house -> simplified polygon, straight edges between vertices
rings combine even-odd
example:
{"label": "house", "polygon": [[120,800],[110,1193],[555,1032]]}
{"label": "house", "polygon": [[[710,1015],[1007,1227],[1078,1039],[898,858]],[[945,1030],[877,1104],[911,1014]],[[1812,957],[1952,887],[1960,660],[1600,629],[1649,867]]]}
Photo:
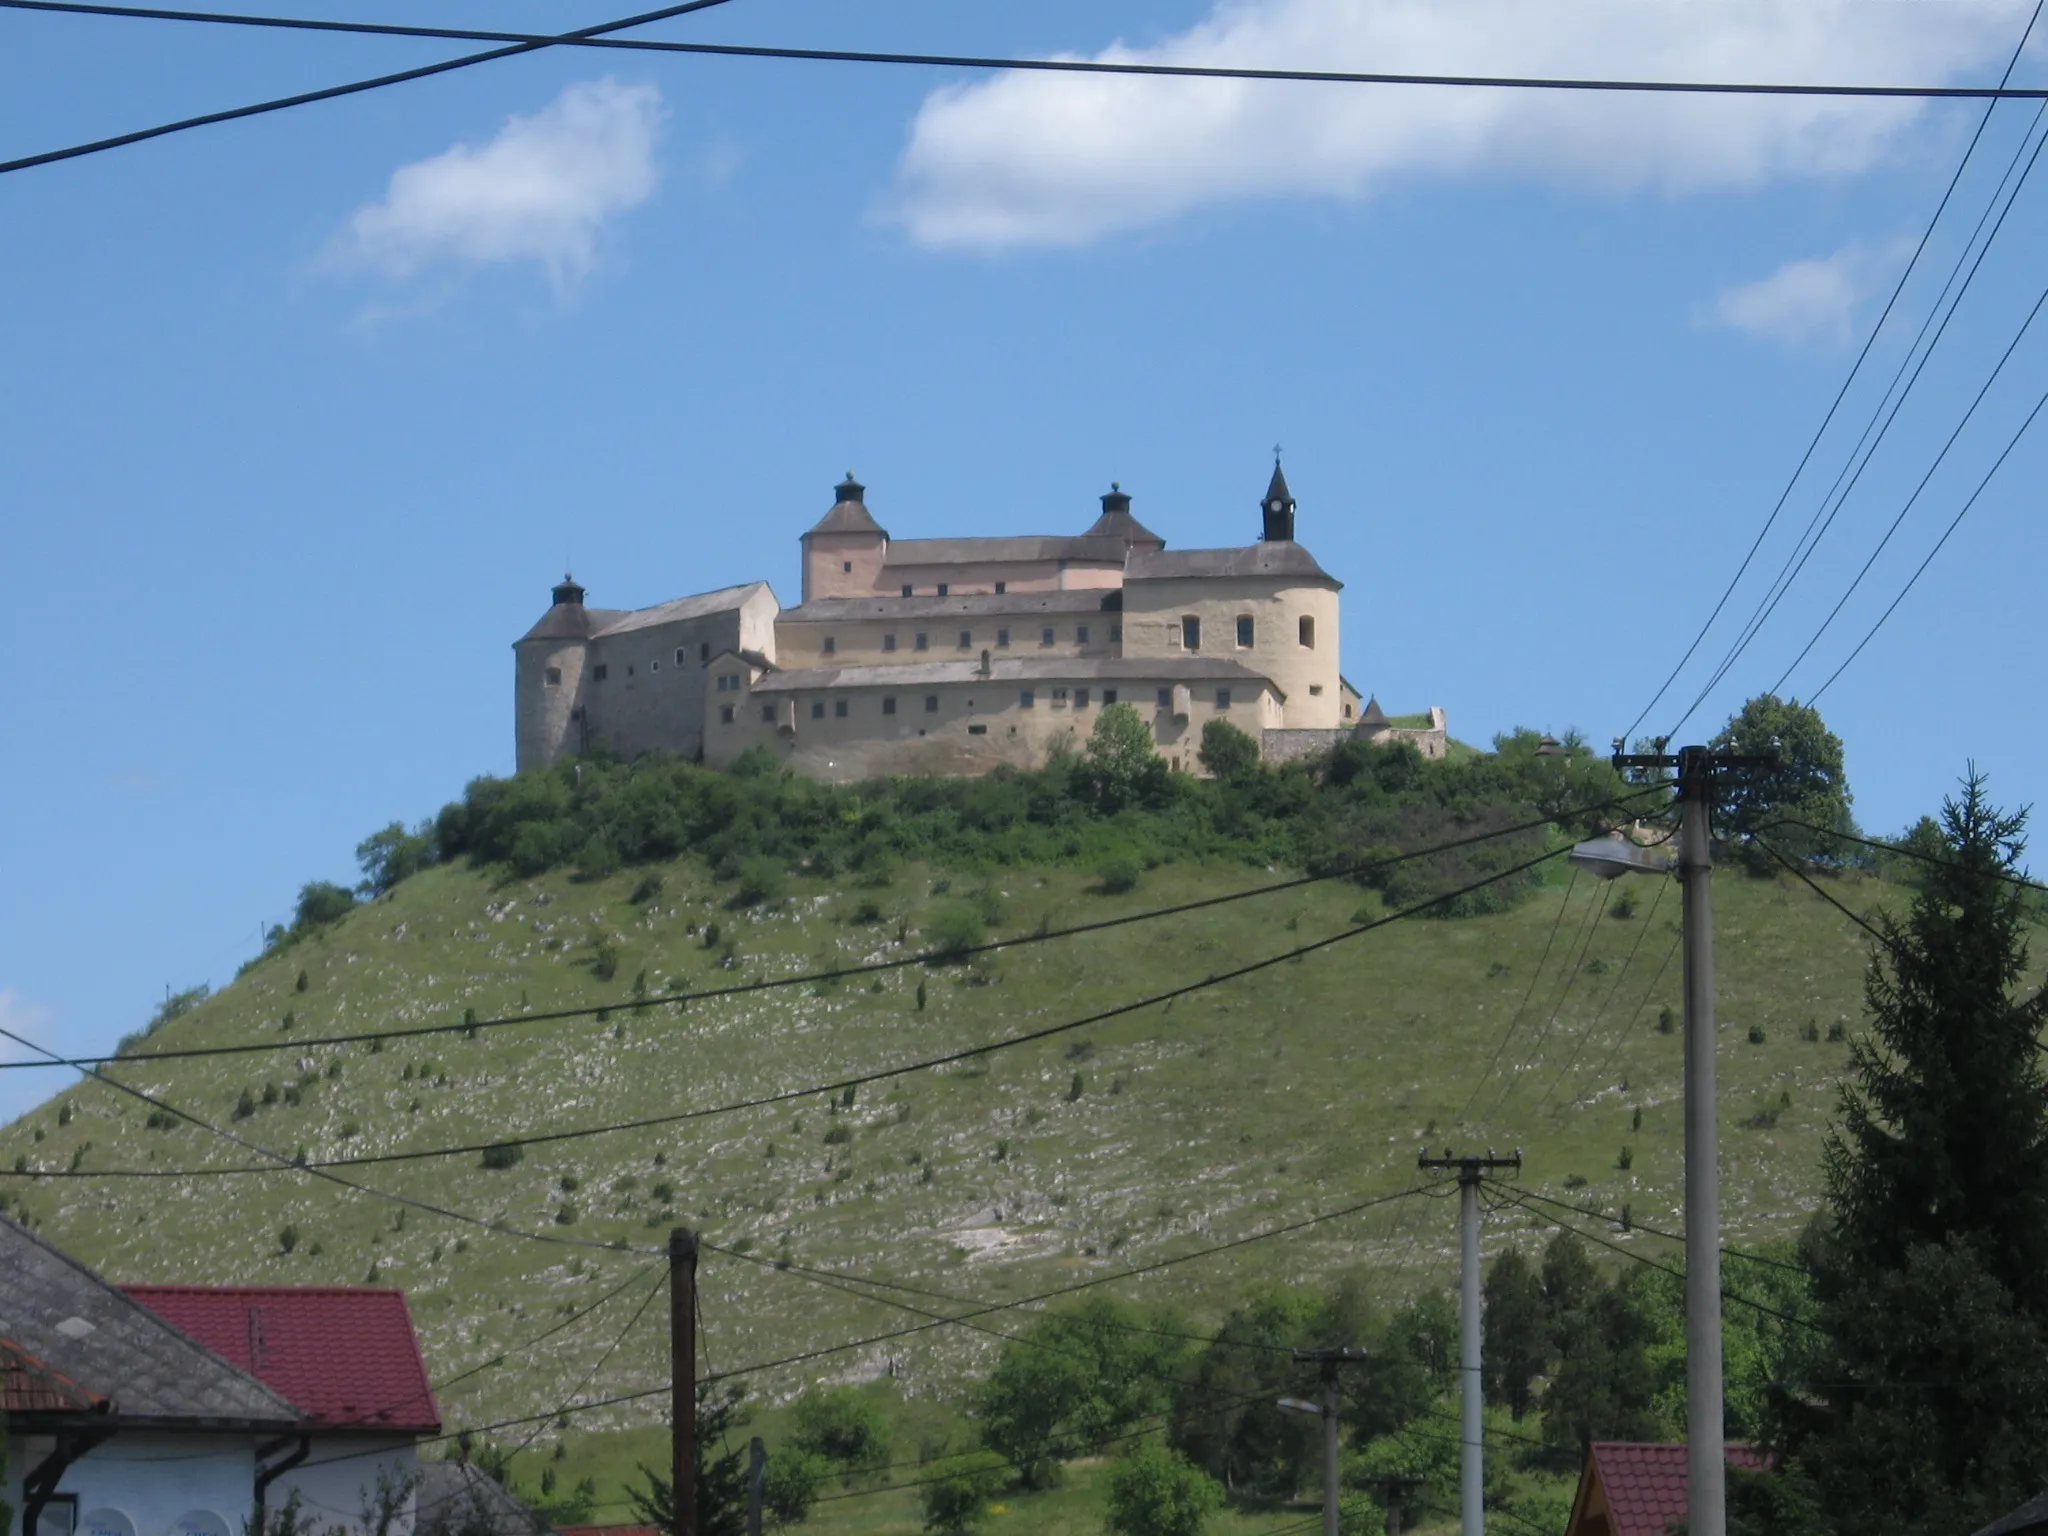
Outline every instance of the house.
{"label": "house", "polygon": [[1976,1532],[1974,1536],[2048,1536],[2048,1493],[2043,1493]]}
{"label": "house", "polygon": [[493,1479],[467,1461],[427,1461],[419,1468],[413,1536],[556,1536],[546,1522]]}
{"label": "house", "polygon": [[[439,1431],[439,1417],[402,1293],[378,1289],[155,1286],[117,1287],[10,1219],[0,1218],[0,1406],[6,1412],[9,1536],[239,1536],[248,1522],[297,1498],[309,1522],[322,1529],[384,1524],[388,1533],[411,1536],[418,1440]],[[385,1521],[366,1518],[381,1488],[392,1506]]]}
{"label": "house", "polygon": [[[1686,1521],[1688,1513],[1688,1448],[1683,1444],[1596,1442],[1589,1448],[1565,1536],[1666,1536],[1674,1524]],[[1729,1465],[1752,1471],[1765,1470],[1769,1459],[1759,1448],[1729,1444],[1725,1452]]]}

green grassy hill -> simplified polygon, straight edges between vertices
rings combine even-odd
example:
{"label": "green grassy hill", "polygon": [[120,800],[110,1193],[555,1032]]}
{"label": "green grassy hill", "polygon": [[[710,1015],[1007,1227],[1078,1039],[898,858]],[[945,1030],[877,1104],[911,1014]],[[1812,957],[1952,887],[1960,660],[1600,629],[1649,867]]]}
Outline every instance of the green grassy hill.
{"label": "green grassy hill", "polygon": [[[823,1098],[532,1149],[515,1167],[487,1169],[477,1156],[361,1169],[362,1182],[551,1235],[659,1246],[677,1222],[750,1256],[853,1271],[998,1302],[1256,1232],[1411,1185],[1423,1144],[1522,1149],[1526,1187],[1675,1228],[1680,1190],[1680,1039],[1656,1027],[1660,1008],[1678,1006],[1677,892],[1634,881],[1634,915],[1592,914],[1606,894],[1578,881],[1521,1030],[1485,1075],[1557,921],[1567,879],[1554,863],[1552,883],[1506,914],[1397,924],[1232,983],[1043,1042],[867,1088],[842,1112]],[[731,910],[732,888],[686,860],[582,883],[563,873],[513,881],[443,865],[255,964],[235,984],[150,1037],[114,1074],[270,1148],[320,1159],[606,1124],[782,1091],[1057,1023],[1341,931],[1380,900],[1341,880],[1008,952],[986,966],[921,967],[686,1006],[630,1006],[637,977],[651,994],[915,954],[933,913],[971,898],[1009,935],[1246,888],[1283,877],[1237,865],[1166,864],[1115,897],[1074,868],[1012,868],[991,876],[912,866],[884,890],[800,879],[774,908]],[[13,1208],[78,1256],[121,1281],[390,1284],[407,1290],[437,1378],[469,1370],[557,1323],[655,1261],[477,1231],[289,1172],[230,1178],[0,1180]],[[1816,1152],[1848,1049],[1829,1026],[1857,1027],[1864,947],[1854,927],[1800,885],[1718,877],[1724,1183],[1730,1241],[1755,1242],[1793,1232],[1817,1197]],[[1393,1295],[1451,1278],[1455,1204],[1413,1198],[1118,1286],[1214,1318],[1251,1284],[1371,1268]],[[451,1428],[662,1384],[667,1370],[666,1304],[657,1302],[620,1338],[643,1293],[637,1286],[587,1320],[454,1385],[442,1403]],[[701,1275],[708,1369],[722,1370],[819,1348],[919,1320],[764,1264],[707,1254]],[[48,1172],[201,1168],[249,1159],[193,1127],[151,1128],[146,1105],[87,1082],[0,1131],[0,1165]],[[985,1333],[940,1329],[750,1379],[764,1405],[820,1380],[887,1380],[916,1435],[935,1440],[959,1422],[948,1404],[997,1347]],[[405,1041],[151,1064],[149,1051],[546,1012],[611,999],[610,1018],[541,1022]],[[654,1459],[659,1399],[538,1427],[540,1452],[567,1436],[573,1468],[597,1467],[607,1500],[636,1455]],[[911,1508],[904,1493],[824,1507],[825,1528],[880,1531]],[[1507,1209],[1489,1218],[1489,1250],[1548,1222]],[[1560,971],[1587,931],[1586,959],[1546,1032]],[[1897,898],[1888,886],[1850,878],[1838,887],[1854,907]],[[1615,1240],[1666,1256],[1671,1246],[1638,1231]],[[597,979],[601,943],[615,952],[615,979]]]}

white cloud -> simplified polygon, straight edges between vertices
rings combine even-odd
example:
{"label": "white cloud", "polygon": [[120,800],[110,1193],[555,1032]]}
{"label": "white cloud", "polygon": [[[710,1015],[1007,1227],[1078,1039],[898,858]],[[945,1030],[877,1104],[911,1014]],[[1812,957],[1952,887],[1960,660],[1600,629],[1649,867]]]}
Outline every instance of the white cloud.
{"label": "white cloud", "polygon": [[[1653,95],[1181,80],[1013,72],[932,93],[916,116],[900,165],[895,214],[925,246],[975,249],[1080,244],[1219,201],[1280,195],[1357,198],[1401,176],[1527,177],[1611,191],[1650,188],[1673,194],[1864,170],[1885,154],[1922,108],[1908,101]],[[2009,50],[2026,14],[2021,0],[1219,0],[1204,22],[1152,48],[1109,47],[1100,60],[1439,73],[1893,83],[1942,81]]]}
{"label": "white cloud", "polygon": [[1853,242],[1830,256],[1790,260],[1764,279],[1725,290],[1701,311],[1701,321],[1794,346],[1817,344],[1842,346],[1852,338],[1857,311],[1895,279],[1906,252],[1895,246],[1875,249],[1861,242]]}
{"label": "white cloud", "polygon": [[660,93],[652,86],[627,86],[608,78],[571,85],[536,115],[511,117],[493,139],[479,147],[461,143],[431,158],[402,166],[393,174],[384,198],[357,209],[330,252],[331,263],[404,279],[442,262],[473,264],[532,261],[544,267],[558,292],[567,292],[591,269],[610,221],[649,199],[659,179],[652,148],[662,111]]}

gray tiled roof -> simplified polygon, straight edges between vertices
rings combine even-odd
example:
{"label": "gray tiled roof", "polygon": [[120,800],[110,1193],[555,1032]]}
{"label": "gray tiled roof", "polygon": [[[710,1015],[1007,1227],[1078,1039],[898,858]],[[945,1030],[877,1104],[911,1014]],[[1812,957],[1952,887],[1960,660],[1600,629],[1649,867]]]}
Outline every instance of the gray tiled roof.
{"label": "gray tiled roof", "polygon": [[934,619],[952,617],[979,617],[1028,616],[1043,613],[1088,613],[1121,609],[1121,588],[1058,591],[960,594],[944,596],[827,598],[813,600],[779,613],[778,622],[842,622],[875,619]]}
{"label": "gray tiled roof", "polygon": [[592,630],[593,638],[605,638],[633,631],[738,608],[756,592],[765,589],[766,583],[757,581],[681,598],[648,608],[604,615],[606,619]]}
{"label": "gray tiled roof", "polygon": [[983,677],[978,660],[935,661],[894,666],[879,665],[802,669],[771,674],[753,685],[753,693],[815,691],[838,688],[899,687],[963,683],[1131,681],[1169,683],[1208,680],[1269,683],[1264,676],[1237,662],[1221,658],[1047,658],[1043,659],[993,659],[988,677]]}
{"label": "gray tiled roof", "polygon": [[1291,540],[1275,540],[1227,549],[1164,551],[1132,550],[1126,570],[1126,580],[1226,577],[1295,577],[1329,582],[1334,588],[1342,585],[1326,573],[1306,549]]}
{"label": "gray tiled roof", "polygon": [[422,1461],[416,1497],[415,1536],[554,1536],[550,1525],[503,1487],[470,1463],[454,1461]]}
{"label": "gray tiled roof", "polygon": [[1123,537],[1051,536],[1017,536],[1013,537],[973,537],[891,541],[885,555],[886,566],[916,566],[995,562],[1041,562],[1061,559],[1122,565],[1128,550]]}
{"label": "gray tiled roof", "polygon": [[0,1217],[0,1334],[91,1394],[111,1399],[111,1414],[118,1420],[148,1419],[182,1424],[295,1425],[304,1417],[292,1404],[131,1299],[91,1271],[9,1218]]}
{"label": "gray tiled roof", "polygon": [[2037,1536],[2048,1529],[2048,1493],[2044,1493],[1983,1528],[1974,1536]]}

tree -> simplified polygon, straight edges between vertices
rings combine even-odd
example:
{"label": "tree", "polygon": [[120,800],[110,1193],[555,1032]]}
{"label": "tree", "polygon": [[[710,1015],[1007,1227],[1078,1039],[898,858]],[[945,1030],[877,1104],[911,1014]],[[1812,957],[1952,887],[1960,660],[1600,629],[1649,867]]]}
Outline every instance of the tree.
{"label": "tree", "polygon": [[1542,1396],[1542,1437],[1552,1463],[1563,1470],[1581,1465],[1592,1442],[1598,1439],[1646,1440],[1659,1438],[1663,1427],[1656,1406],[1659,1383],[1648,1353],[1657,1339],[1657,1325],[1632,1273],[1609,1285],[1592,1265],[1580,1237],[1562,1231],[1545,1250],[1543,1282],[1556,1368]]}
{"label": "tree", "polygon": [[1543,1284],[1520,1250],[1509,1249],[1496,1259],[1484,1282],[1483,1353],[1484,1394],[1488,1402],[1507,1408],[1516,1423],[1524,1417],[1532,1403],[1534,1380],[1543,1373],[1550,1354]]}
{"label": "tree", "polygon": [[2048,1484],[2048,1082],[2039,1051],[2048,998],[2028,981],[2028,898],[2007,878],[2020,867],[2026,816],[1995,810],[1974,770],[1942,812],[1943,862],[1929,865],[1904,920],[1881,914],[1866,980],[1867,1035],[1852,1048],[1852,1076],[1823,1152],[1826,1201],[1807,1244],[1820,1328],[1810,1378],[1831,1412],[1796,1454],[1837,1528],[1927,1533],[1974,1529]]}
{"label": "tree", "polygon": [[356,906],[356,896],[348,888],[325,881],[312,881],[302,887],[296,907],[294,930],[301,933],[338,921]]}
{"label": "tree", "polygon": [[1002,1485],[1007,1465],[993,1451],[979,1450],[949,1463],[949,1471],[930,1480],[920,1490],[920,1500],[924,1515],[924,1530],[932,1536],[965,1536],[976,1528],[987,1515],[989,1500]]}
{"label": "tree", "polygon": [[1198,1536],[1206,1520],[1222,1505],[1223,1492],[1216,1480],[1168,1447],[1148,1442],[1124,1457],[1111,1472],[1106,1527],[1115,1536]]}
{"label": "tree", "polygon": [[1206,772],[1219,779],[1232,780],[1247,777],[1258,769],[1261,755],[1259,742],[1229,721],[1211,718],[1203,727],[1197,759]]}
{"label": "tree", "polygon": [[[1843,845],[1823,834],[1854,829],[1842,744],[1813,707],[1767,694],[1750,699],[1710,743],[1715,750],[1776,757],[1775,766],[1727,774],[1716,829],[1722,837],[1758,833],[1788,858],[1839,862]],[[1775,872],[1781,867],[1767,851],[1739,843],[1737,857],[1754,869]],[[1796,820],[1806,826],[1786,824],[1784,817]]]}
{"label": "tree", "polygon": [[763,1488],[764,1511],[773,1522],[780,1525],[799,1524],[807,1518],[820,1489],[833,1475],[832,1464],[816,1454],[791,1446],[770,1455],[764,1469]]}
{"label": "tree", "polygon": [[[697,1536],[744,1536],[747,1524],[747,1472],[742,1452],[726,1448],[732,1432],[746,1424],[738,1389],[721,1392],[706,1383],[698,1385],[696,1397],[695,1470]],[[676,1532],[673,1480],[644,1465],[640,1469],[645,1487],[628,1486],[627,1495],[640,1522],[667,1534]]]}
{"label": "tree", "polygon": [[1165,1379],[1176,1373],[1186,1348],[1182,1341],[1146,1330],[1145,1313],[1128,1304],[1097,1295],[1078,1306],[1037,1317],[1019,1339],[1005,1346],[973,1403],[983,1442],[1011,1462],[1028,1488],[1044,1487],[1055,1479],[1060,1461],[1098,1452],[1137,1422],[1162,1410],[1168,1397]]}
{"label": "tree", "polygon": [[1091,733],[1077,774],[1098,806],[1110,812],[1138,802],[1164,782],[1166,770],[1156,751],[1151,729],[1132,705],[1121,701],[1102,708]]}
{"label": "tree", "polygon": [[372,898],[385,894],[403,880],[436,862],[437,852],[429,823],[408,834],[402,823],[394,821],[358,844],[354,853],[365,878],[356,888],[360,894]]}
{"label": "tree", "polygon": [[806,1391],[795,1403],[793,1445],[833,1465],[846,1480],[875,1471],[888,1462],[891,1439],[889,1427],[873,1397],[854,1388],[843,1386]]}

